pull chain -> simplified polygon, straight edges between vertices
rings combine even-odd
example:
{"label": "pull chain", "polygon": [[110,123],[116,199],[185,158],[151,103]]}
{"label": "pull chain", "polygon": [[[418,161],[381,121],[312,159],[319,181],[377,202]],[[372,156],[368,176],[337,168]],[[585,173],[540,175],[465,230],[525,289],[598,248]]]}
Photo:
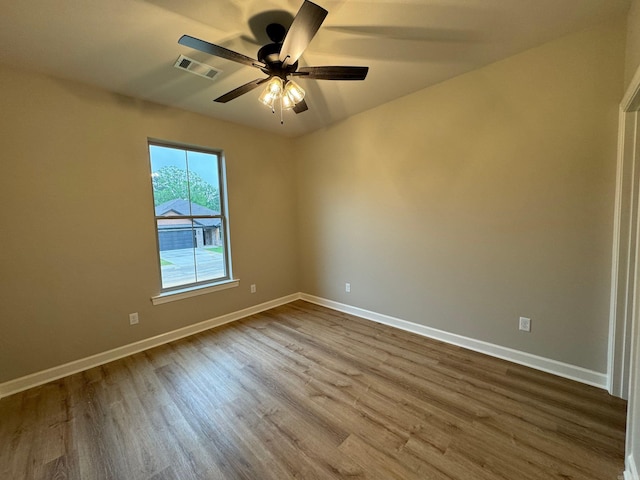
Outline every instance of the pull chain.
{"label": "pull chain", "polygon": [[273,114],[277,113],[276,112],[275,109],[275,105],[278,101],[279,99],[280,115],[280,121],[281,125],[284,125],[283,111],[282,98],[281,96],[280,98],[275,100],[271,107],[272,113]]}
{"label": "pull chain", "polygon": [[280,121],[281,125],[284,125],[283,114],[283,109],[282,105],[283,101],[281,96],[280,99],[280,117],[281,117]]}

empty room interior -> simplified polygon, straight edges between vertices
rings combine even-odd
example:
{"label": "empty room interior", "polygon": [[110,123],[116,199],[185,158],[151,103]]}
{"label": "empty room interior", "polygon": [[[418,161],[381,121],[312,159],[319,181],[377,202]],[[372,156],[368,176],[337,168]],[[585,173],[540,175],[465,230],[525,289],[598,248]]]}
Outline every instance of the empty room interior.
{"label": "empty room interior", "polygon": [[253,479],[640,480],[640,353],[637,284],[640,164],[636,164],[640,101],[640,0],[387,0],[206,0],[0,1],[0,145],[2,153],[0,263],[0,479]]}

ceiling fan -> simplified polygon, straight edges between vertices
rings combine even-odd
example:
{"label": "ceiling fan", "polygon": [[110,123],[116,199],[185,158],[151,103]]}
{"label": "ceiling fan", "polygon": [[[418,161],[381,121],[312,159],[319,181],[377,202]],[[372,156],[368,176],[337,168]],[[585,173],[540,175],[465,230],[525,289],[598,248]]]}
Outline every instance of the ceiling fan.
{"label": "ceiling fan", "polygon": [[304,99],[305,93],[303,89],[287,77],[293,77],[324,80],[365,80],[369,67],[349,66],[322,66],[298,67],[298,60],[319,29],[326,16],[328,11],[308,0],[304,2],[294,18],[288,31],[281,24],[271,23],[266,28],[267,34],[272,43],[263,46],[257,53],[257,60],[215,44],[204,41],[185,34],[178,40],[179,44],[219,57],[259,69],[266,74],[267,78],[260,78],[247,83],[215,99],[215,102],[226,103],[266,83],[266,88],[260,96],[260,101],[272,108],[273,112],[279,102],[280,109],[292,109],[297,114],[309,109]]}

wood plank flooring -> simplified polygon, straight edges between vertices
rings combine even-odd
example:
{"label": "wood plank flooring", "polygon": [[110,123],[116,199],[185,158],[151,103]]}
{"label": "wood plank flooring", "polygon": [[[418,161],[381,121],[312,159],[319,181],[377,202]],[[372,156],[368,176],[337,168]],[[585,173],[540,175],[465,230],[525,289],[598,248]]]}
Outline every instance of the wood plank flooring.
{"label": "wood plank flooring", "polygon": [[594,388],[300,301],[120,360],[0,400],[0,479],[116,479],[120,480],[217,479],[281,480],[285,479],[520,480],[616,480],[623,470],[625,402]]}

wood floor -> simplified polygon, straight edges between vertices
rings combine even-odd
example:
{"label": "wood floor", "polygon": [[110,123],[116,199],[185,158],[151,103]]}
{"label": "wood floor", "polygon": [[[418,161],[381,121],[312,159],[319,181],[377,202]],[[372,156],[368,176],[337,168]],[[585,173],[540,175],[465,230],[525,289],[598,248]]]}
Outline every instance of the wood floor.
{"label": "wood floor", "polygon": [[0,400],[0,479],[12,479],[153,479],[380,479],[480,480],[617,479],[623,468],[625,403],[603,391],[300,301],[99,367]]}

